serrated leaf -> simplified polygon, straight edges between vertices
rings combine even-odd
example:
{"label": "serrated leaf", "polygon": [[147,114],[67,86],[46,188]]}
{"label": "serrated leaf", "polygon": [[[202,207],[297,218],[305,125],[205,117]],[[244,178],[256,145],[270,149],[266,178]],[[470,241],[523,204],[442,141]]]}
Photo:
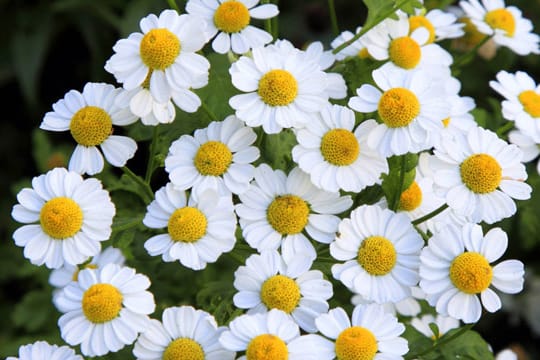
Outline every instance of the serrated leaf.
{"label": "serrated leaf", "polygon": [[[476,331],[468,330],[460,336],[452,341],[442,345],[440,349],[441,358],[451,360],[461,358],[489,360],[494,358],[493,354],[490,349],[487,343]],[[454,329],[445,334],[439,341],[443,341],[445,338],[453,336],[457,332],[461,330],[459,329]]]}

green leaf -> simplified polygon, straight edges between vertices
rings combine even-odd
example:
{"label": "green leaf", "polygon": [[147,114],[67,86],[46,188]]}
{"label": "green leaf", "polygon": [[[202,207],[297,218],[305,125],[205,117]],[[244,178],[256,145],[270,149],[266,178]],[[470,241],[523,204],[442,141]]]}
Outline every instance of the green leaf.
{"label": "green leaf", "polygon": [[49,309],[51,306],[51,296],[50,292],[39,290],[35,290],[25,294],[21,302],[17,304],[12,315],[13,321],[16,326],[21,327],[27,331],[31,332],[36,331],[50,322],[55,322],[52,318],[52,313]]}
{"label": "green leaf", "polygon": [[262,134],[261,129],[258,129],[259,135],[263,137],[261,151],[261,161],[267,163],[274,169],[280,169],[286,172],[291,168],[293,164],[291,155],[292,149],[297,143],[294,133],[289,129],[285,129],[277,134]]}
{"label": "green leaf", "polygon": [[[476,359],[489,360],[494,358],[493,354],[489,348],[487,343],[476,331],[468,330],[457,338],[441,346],[440,351],[442,358],[450,360],[462,358],[469,359]],[[461,329],[457,328],[450,331],[438,340],[442,342],[445,338],[450,337]]]}
{"label": "green leaf", "polygon": [[388,203],[389,209],[396,211],[399,206],[399,200],[402,192],[408,188],[411,185],[415,178],[416,172],[416,166],[418,162],[418,155],[409,153],[401,156],[393,156],[387,159],[389,167],[389,173],[381,175],[383,179],[382,188]]}

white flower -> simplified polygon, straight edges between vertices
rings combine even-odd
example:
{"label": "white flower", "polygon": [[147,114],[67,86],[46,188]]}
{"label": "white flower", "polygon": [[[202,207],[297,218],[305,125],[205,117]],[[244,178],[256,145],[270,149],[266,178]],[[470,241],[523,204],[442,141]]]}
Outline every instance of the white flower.
{"label": "white flower", "polygon": [[[522,161],[527,162],[531,161],[537,158],[540,153],[540,148],[538,143],[537,143],[526,134],[518,130],[514,130],[509,132],[508,136],[509,142],[518,146],[522,152],[523,156]],[[540,175],[540,161],[538,161],[536,165],[536,170]]]}
{"label": "white flower", "polygon": [[156,229],[167,228],[167,232],[153,236],[145,242],[144,247],[151,256],[162,255],[163,261],[168,262],[178,260],[181,264],[194,270],[200,270],[205,268],[207,264],[215,262],[222,253],[232,250],[236,241],[235,235],[236,223],[231,196],[220,196],[212,190],[206,190],[196,197],[192,193],[189,199],[184,191],[177,190],[169,183],[156,192],[155,199],[148,206],[143,222],[147,227]]}
{"label": "white flower", "polygon": [[236,115],[248,125],[252,127],[262,126],[265,132],[271,134],[280,132],[284,128],[300,128],[306,125],[311,119],[312,115],[318,112],[327,104],[329,95],[326,88],[327,74],[322,71],[317,59],[309,59],[299,50],[293,51],[287,46],[280,46],[270,45],[265,47],[255,48],[252,52],[252,57],[243,56],[237,61],[232,64],[229,70],[232,82],[235,87],[246,94],[233,95],[229,101],[230,106],[236,111]]}
{"label": "white flower", "polygon": [[17,194],[18,204],[14,205],[11,215],[17,221],[28,225],[19,228],[12,234],[17,246],[24,247],[24,256],[36,265],[45,265],[49,268],[58,269],[65,264],[72,265],[81,264],[90,257],[99,253],[101,249],[101,242],[110,239],[112,220],[115,214],[115,207],[111,200],[108,192],[102,188],[101,182],[95,178],[85,179],[77,173],[69,171],[63,168],[55,168],[47,173],[33,178],[32,183],[32,188],[24,188]]}
{"label": "white flower", "polygon": [[193,193],[198,193],[209,187],[221,194],[239,194],[246,191],[253,177],[254,167],[251,163],[258,159],[260,154],[258,148],[252,145],[256,139],[256,135],[252,128],[245,126],[235,115],[230,115],[222,121],[210,123],[207,128],[195,130],[194,136],[184,135],[172,143],[165,161],[165,168],[169,175],[170,180],[178,190],[186,190],[193,188]]}
{"label": "white flower", "polygon": [[461,7],[477,28],[479,32],[489,35],[493,35],[493,39],[496,44],[507,47],[517,54],[520,55],[536,54],[540,53],[539,44],[540,38],[537,34],[532,33],[533,25],[531,21],[522,17],[522,11],[514,6],[505,6],[505,0],[482,0],[482,2],[475,0],[459,1]]}
{"label": "white flower", "polygon": [[479,126],[470,130],[467,135],[459,139],[444,139],[441,144],[433,153],[439,161],[433,162],[434,178],[434,189],[440,196],[444,196],[448,205],[460,214],[468,217],[471,222],[485,221],[490,224],[513,215],[516,211],[516,206],[512,198],[522,200],[530,199],[531,187],[524,182],[527,178],[525,166],[521,163],[522,153],[516,145],[508,144],[494,133]]}
{"label": "white flower", "polygon": [[212,49],[218,53],[224,54],[230,51],[237,54],[243,54],[247,52],[251,49],[265,45],[272,41],[272,35],[265,31],[251,25],[251,18],[258,19],[269,19],[278,15],[279,11],[277,6],[273,4],[266,4],[258,5],[260,0],[189,0],[186,5],[186,11],[190,14],[198,16],[206,22],[208,36],[210,39],[215,37],[212,43]]}
{"label": "white flower", "polygon": [[[348,57],[352,57],[357,56],[362,59],[366,59],[370,56],[364,43],[365,35],[364,35],[359,38],[343,49],[338,52],[335,56],[337,60],[343,60]],[[331,43],[331,47],[335,49],[351,39],[363,29],[361,27],[357,27],[354,35],[351,31],[345,31],[338,35]]]}
{"label": "white flower", "polygon": [[176,111],[174,106],[171,100],[161,103],[155,100],[148,89],[141,86],[129,91],[125,90],[118,95],[116,99],[117,105],[124,108],[129,108],[132,113],[138,117],[144,125],[157,125],[161,123],[170,123],[175,119]]}
{"label": "white flower", "polygon": [[396,302],[411,296],[411,287],[418,283],[419,254],[423,245],[423,240],[413,227],[409,219],[405,214],[395,213],[387,209],[382,209],[378,206],[362,205],[351,212],[350,218],[345,218],[340,222],[336,239],[330,245],[330,253],[332,257],[345,263],[332,265],[332,273],[334,277],[354,292],[361,295],[367,300],[379,303]]}
{"label": "white flower", "polygon": [[328,281],[323,279],[323,273],[317,270],[310,270],[313,260],[301,254],[297,254],[286,262],[276,250],[266,250],[258,254],[251,255],[246,261],[246,265],[238,268],[235,273],[234,287],[238,290],[233,299],[235,306],[244,309],[249,309],[248,314],[265,312],[271,309],[279,309],[291,315],[293,319],[305,332],[316,332],[315,319],[319,315],[328,311],[328,305],[327,300],[333,296],[332,284]]}
{"label": "white flower", "polygon": [[216,341],[227,327],[218,327],[213,316],[205,311],[197,310],[190,306],[168,307],[163,311],[162,322],[152,319],[149,325],[137,340],[134,346],[133,353],[138,360],[185,359],[226,360],[232,360],[236,357],[234,352],[226,350]]}
{"label": "white flower", "polygon": [[[411,289],[411,296],[397,302],[389,302],[381,304],[386,312],[395,315],[397,314],[405,316],[414,316],[418,315],[422,311],[421,306],[418,300],[424,300],[425,296],[424,292],[417,286],[413,286]],[[367,300],[359,294],[356,294],[351,297],[351,303],[356,306],[357,305],[364,305],[369,304],[374,302]]]}
{"label": "white flower", "polygon": [[32,344],[23,345],[19,349],[18,357],[7,357],[6,360],[83,360],[83,356],[76,355],[74,350],[66,346],[51,345],[45,341],[37,341]]}
{"label": "white flower", "polygon": [[69,131],[77,144],[69,162],[69,169],[82,174],[94,175],[102,171],[104,166],[103,157],[97,146],[99,146],[108,163],[116,167],[123,167],[128,160],[134,156],[137,146],[134,140],[125,136],[113,135],[113,125],[121,126],[128,125],[138,120],[127,108],[119,108],[114,101],[122,90],[111,85],[103,83],[86,83],[82,93],[72,89],[60,100],[53,104],[53,112],[47,112],[40,126],[41,129],[52,131]]}
{"label": "white flower", "polygon": [[501,308],[501,302],[499,296],[489,287],[492,286],[505,293],[515,294],[522,290],[524,273],[523,264],[517,260],[505,260],[494,266],[489,265],[500,258],[506,250],[508,243],[507,235],[499,228],[492,228],[484,236],[480,225],[469,223],[462,227],[449,225],[431,237],[427,247],[422,250],[420,269],[420,286],[427,295],[427,299],[431,305],[436,307],[437,313],[460,319],[467,323],[472,323],[479,320],[482,312],[482,304],[487,311],[494,312]]}
{"label": "white flower", "polygon": [[437,42],[445,39],[458,38],[464,35],[464,29],[463,31],[464,24],[457,22],[457,16],[450,12],[446,12],[439,9],[433,9],[426,12],[416,8],[416,14],[409,17],[409,32],[411,33],[419,27],[425,27],[429,32],[428,43]]}
{"label": "white flower", "polygon": [[58,321],[62,338],[70,345],[81,345],[81,352],[88,356],[99,356],[122,349],[126,345],[130,345],[135,341],[139,333],[145,330],[149,323],[148,315],[154,311],[155,307],[153,295],[146,290],[150,285],[149,279],[144,275],[136,273],[134,269],[113,264],[109,264],[99,269],[86,269],[79,272],[78,282],[72,282],[63,288],[58,300],[64,313]]}
{"label": "white flower", "polygon": [[434,146],[437,147],[440,143],[442,137],[459,137],[465,135],[470,129],[475,127],[478,125],[470,111],[476,107],[474,99],[470,97],[464,97],[456,95],[451,95],[447,97],[447,101],[450,106],[450,112],[448,117],[442,120],[443,128],[438,134],[434,134]]}
{"label": "white flower", "polygon": [[[460,327],[460,321],[450,316],[444,316],[439,314],[438,313],[436,317],[430,314],[425,314],[419,318],[417,317],[413,318],[410,324],[417,330],[427,337],[434,339],[439,338],[450,330]],[[437,334],[434,334],[432,328],[431,330],[430,324],[434,324],[437,326],[438,332]]]}
{"label": "white flower", "polygon": [[389,172],[386,158],[380,156],[378,152],[368,146],[367,141],[369,134],[377,125],[374,120],[366,120],[355,128],[355,117],[353,111],[340,105],[328,105],[319,113],[317,117],[304,128],[297,131],[296,136],[298,143],[292,150],[293,159],[303,171],[309,174],[314,185],[326,191],[337,191],[341,189],[347,191],[359,192],[368,186],[382,183],[381,174]]}
{"label": "white flower", "polygon": [[250,246],[260,251],[267,249],[276,249],[280,248],[286,260],[296,253],[303,253],[314,259],[316,256],[314,248],[304,233],[304,229],[310,237],[321,243],[330,243],[334,237],[340,219],[336,215],[348,209],[352,204],[351,196],[341,196],[336,192],[326,192],[315,187],[309,180],[309,176],[298,168],[294,168],[287,177],[282,170],[272,170],[267,164],[261,164],[255,171],[254,181],[248,191],[239,195],[240,203],[235,206],[244,237]]}

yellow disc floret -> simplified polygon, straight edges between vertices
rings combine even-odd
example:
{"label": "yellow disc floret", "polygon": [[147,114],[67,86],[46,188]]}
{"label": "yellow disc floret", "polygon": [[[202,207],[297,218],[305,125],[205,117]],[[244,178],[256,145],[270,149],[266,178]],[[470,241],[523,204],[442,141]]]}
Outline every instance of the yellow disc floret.
{"label": "yellow disc floret", "polygon": [[450,125],[451,119],[452,118],[448,117],[442,120],[442,121],[444,128],[446,128]]}
{"label": "yellow disc floret", "polygon": [[308,223],[309,208],[306,202],[298,196],[292,195],[284,195],[282,196],[278,196],[272,201],[267,210],[267,219],[270,225],[279,233],[283,235],[294,234],[300,233]]}
{"label": "yellow disc floret", "polygon": [[416,16],[411,16],[409,19],[409,33],[411,34],[415,30],[420,27],[423,27],[427,29],[429,33],[429,37],[427,43],[433,43],[435,40],[436,35],[435,32],[435,28],[431,22],[424,16],[418,15]]}
{"label": "yellow disc floret", "polygon": [[367,59],[371,57],[368,50],[364,46],[357,54],[357,56],[361,59]]}
{"label": "yellow disc floret", "polygon": [[202,238],[206,234],[207,224],[206,216],[198,209],[193,207],[184,207],[176,210],[169,219],[168,224],[168,233],[173,241],[190,242],[195,242]]}
{"label": "yellow disc floret", "polygon": [[353,326],[342,331],[337,338],[335,342],[335,348],[336,358],[339,360],[370,360],[374,358],[378,349],[377,340],[371,331],[363,327]]}
{"label": "yellow disc floret", "polygon": [[492,268],[486,258],[480,254],[475,252],[465,252],[456,257],[452,262],[450,268],[450,278],[455,287],[463,292],[469,294],[478,294],[488,288],[491,283],[493,273]]}
{"label": "yellow disc floret", "polygon": [[507,36],[512,37],[514,34],[516,26],[515,18],[509,10],[502,8],[492,10],[486,13],[484,20],[491,28],[496,29],[504,30]]}
{"label": "yellow disc floret", "polygon": [[394,246],[392,242],[386,238],[381,236],[370,236],[363,241],[358,252],[358,262],[368,274],[379,276],[388,274],[394,267],[396,263],[397,254]]}
{"label": "yellow disc floret", "polygon": [[162,360],[205,360],[205,354],[200,344],[193,340],[189,338],[177,338],[168,345],[163,354]]}
{"label": "yellow disc floret", "polygon": [[535,92],[536,91],[531,90],[527,90],[520,93],[518,97],[519,100],[523,106],[524,110],[533,117],[540,117],[540,95]]}
{"label": "yellow disc floret", "polygon": [[194,164],[199,173],[206,176],[219,176],[224,174],[227,170],[232,162],[233,158],[232,152],[230,150],[224,143],[217,141],[208,141],[200,146],[194,158]]}
{"label": "yellow disc floret", "polygon": [[344,129],[332,129],[323,135],[321,142],[321,153],[325,160],[331,164],[338,166],[346,166],[352,164],[358,157],[360,149],[358,141],[355,136],[351,131]]}
{"label": "yellow disc floret", "polygon": [[392,40],[389,47],[389,57],[392,62],[396,65],[402,68],[407,69],[412,69],[416,67],[420,61],[421,57],[421,49],[419,44],[413,39],[410,37],[406,36]]}
{"label": "yellow disc floret", "polygon": [[64,239],[73,236],[81,229],[83,221],[83,213],[79,205],[75,201],[70,198],[64,197],[56,197],[46,202],[43,206],[40,213],[40,222],[42,229],[46,234],[55,239]]}
{"label": "yellow disc floret", "polygon": [[123,297],[119,290],[113,285],[106,283],[98,283],[90,287],[84,292],[82,302],[82,309],[85,316],[91,323],[103,323],[111,321],[118,316],[122,308]]}
{"label": "yellow disc floret", "polygon": [[495,158],[487,154],[480,153],[472,155],[463,161],[460,166],[460,172],[462,181],[473,193],[484,194],[493,192],[500,184],[502,177],[502,171],[501,167]]}
{"label": "yellow disc floret", "polygon": [[285,106],[293,102],[297,95],[298,89],[298,83],[292,74],[286,70],[276,69],[268,72],[261,77],[258,84],[258,93],[262,101],[271,106]]}
{"label": "yellow disc floret", "polygon": [[283,275],[274,275],[266,280],[262,285],[260,294],[262,302],[266,305],[267,308],[271,309],[276,308],[290,314],[298,305],[301,295],[299,285],[292,279]]}
{"label": "yellow disc floret", "polygon": [[239,32],[248,26],[250,22],[250,16],[248,8],[241,2],[233,0],[223,2],[215,11],[213,20],[217,29],[227,33],[235,33]]}
{"label": "yellow disc floret", "polygon": [[411,123],[416,118],[420,112],[420,104],[418,99],[414,93],[405,88],[396,87],[388,90],[383,93],[378,104],[378,113],[385,124],[390,128],[404,127]]}
{"label": "yellow disc floret", "polygon": [[110,116],[106,111],[99,107],[93,106],[86,106],[77,111],[73,116],[70,122],[70,132],[77,143],[84,146],[94,146],[99,145],[105,141],[112,133],[112,121]]}
{"label": "yellow disc floret", "polygon": [[413,181],[411,185],[404,191],[402,193],[400,197],[399,210],[410,211],[414,210],[419,207],[422,202],[422,191],[417,182]]}
{"label": "yellow disc floret", "polygon": [[280,337],[270,334],[261,334],[252,339],[248,345],[246,352],[246,360],[288,360],[288,349],[286,344]]}
{"label": "yellow disc floret", "polygon": [[155,28],[146,33],[140,43],[140,55],[143,62],[150,70],[164,70],[174,63],[180,52],[181,48],[180,41],[177,36],[166,28]]}

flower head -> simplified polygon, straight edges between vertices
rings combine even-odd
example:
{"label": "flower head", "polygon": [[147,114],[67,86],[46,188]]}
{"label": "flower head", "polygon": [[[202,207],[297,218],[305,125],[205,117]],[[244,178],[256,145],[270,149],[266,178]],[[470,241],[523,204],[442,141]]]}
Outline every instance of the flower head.
{"label": "flower head", "polygon": [[6,360],[52,360],[50,359],[59,360],[83,360],[82,356],[75,354],[75,351],[67,346],[51,345],[45,341],[37,341],[33,343],[21,346],[19,349],[18,357],[7,357]]}

